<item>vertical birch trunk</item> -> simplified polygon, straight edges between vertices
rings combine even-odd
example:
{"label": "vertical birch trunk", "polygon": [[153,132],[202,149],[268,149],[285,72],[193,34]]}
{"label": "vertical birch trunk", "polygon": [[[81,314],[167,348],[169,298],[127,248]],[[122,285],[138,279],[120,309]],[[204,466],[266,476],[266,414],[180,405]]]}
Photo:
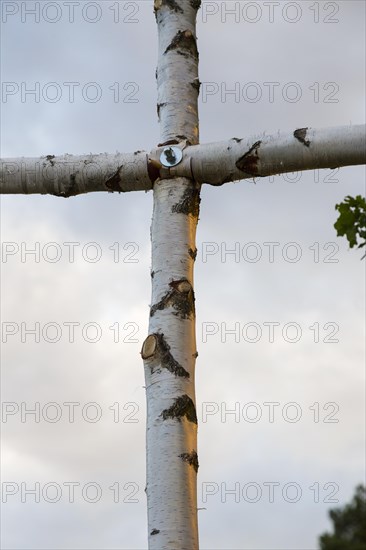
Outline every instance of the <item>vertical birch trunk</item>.
{"label": "vertical birch trunk", "polygon": [[[193,270],[196,253],[195,237],[199,211],[200,186],[190,179],[181,177],[170,179],[158,179],[154,185],[154,205],[151,231],[152,251],[152,299],[150,313],[149,334],[142,347],[145,373],[147,402],[147,478],[146,487],[148,514],[149,549],[197,550],[198,546],[197,503],[196,489],[198,464],[194,375],[196,355],[194,290],[193,285]],[[198,0],[155,0],[155,11],[159,36],[159,54],[157,71],[158,95],[157,109],[160,123],[162,145],[169,145],[186,140],[192,144],[198,144],[198,54],[196,42],[196,17],[199,4]]]}

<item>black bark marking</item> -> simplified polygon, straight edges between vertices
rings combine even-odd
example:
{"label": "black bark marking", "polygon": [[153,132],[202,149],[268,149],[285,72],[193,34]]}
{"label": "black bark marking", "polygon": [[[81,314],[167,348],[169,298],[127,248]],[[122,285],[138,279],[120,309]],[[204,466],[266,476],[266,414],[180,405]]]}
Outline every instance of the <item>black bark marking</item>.
{"label": "black bark marking", "polygon": [[304,128],[302,128],[295,130],[293,135],[294,135],[295,138],[307,147],[309,147],[311,142],[308,140],[306,138],[308,127]]}
{"label": "black bark marking", "polygon": [[187,279],[180,279],[180,280],[169,283],[172,290],[168,291],[158,303],[151,306],[150,313],[151,318],[158,310],[162,310],[170,306],[177,310],[173,313],[183,319],[193,318],[195,314],[195,307],[194,303],[195,301],[193,288]]}
{"label": "black bark marking", "polygon": [[180,5],[175,1],[177,0],[162,0],[162,6],[166,6],[170,8],[173,11],[177,13],[181,13],[183,14],[184,12]]}
{"label": "black bark marking", "polygon": [[134,152],[134,155],[136,155],[145,151],[138,150]]}
{"label": "black bark marking", "polygon": [[175,49],[177,53],[185,57],[192,56],[196,59],[198,59],[198,53],[197,46],[195,38],[190,30],[183,31],[178,31],[174,38],[172,40],[170,44],[166,49],[164,53],[165,54]]}
{"label": "black bark marking", "polygon": [[238,138],[234,137],[230,139],[234,140],[236,143],[240,143],[242,140],[242,138]]}
{"label": "black bark marking", "polygon": [[65,188],[65,190],[59,193],[51,193],[55,196],[63,198],[68,198],[72,196],[75,196],[79,194],[79,190],[76,181],[76,174],[71,174],[70,177],[69,181],[69,185]]}
{"label": "black bark marking", "polygon": [[189,256],[195,261],[197,256],[197,248],[194,249],[194,250],[191,248],[189,248],[188,251]]}
{"label": "black bark marking", "polygon": [[191,85],[197,92],[199,95],[201,84],[201,83],[197,77],[196,79],[191,82]]}
{"label": "black bark marking", "polygon": [[193,356],[196,360],[199,355],[197,351],[193,354]]}
{"label": "black bark marking", "polygon": [[201,0],[190,0],[190,4],[193,9],[198,10],[201,6]]}
{"label": "black bark marking", "polygon": [[258,150],[262,142],[257,140],[253,145],[245,154],[236,161],[236,166],[239,170],[251,175],[256,176],[261,176],[258,172],[258,163],[259,159]]}
{"label": "black bark marking", "polygon": [[112,192],[115,191],[122,192],[123,190],[120,186],[120,176],[119,172],[122,167],[121,165],[117,170],[105,183],[106,187]]}
{"label": "black bark marking", "polygon": [[188,463],[189,465],[193,467],[196,473],[198,472],[199,465],[197,452],[193,450],[191,453],[183,453],[178,456],[180,457],[183,461]]}
{"label": "black bark marking", "polygon": [[160,109],[168,104],[165,102],[162,103],[158,103],[157,106],[157,114],[159,121],[160,119]]}
{"label": "black bark marking", "polygon": [[75,174],[71,174],[70,177],[70,185],[65,193],[65,197],[74,196],[77,194],[77,187],[76,180],[76,176]]}
{"label": "black bark marking", "polygon": [[160,169],[162,166],[161,164],[153,159],[148,159],[147,167],[148,175],[152,184],[160,177]]}
{"label": "black bark marking", "polygon": [[52,160],[55,158],[55,155],[48,155],[45,157],[47,161],[49,161],[52,166],[56,165],[54,164],[56,163]]}
{"label": "black bark marking", "polygon": [[180,202],[172,206],[172,213],[181,213],[187,215],[191,214],[193,216],[198,217],[199,213],[199,208],[200,200],[199,191],[191,187],[186,189]]}
{"label": "black bark marking", "polygon": [[151,274],[150,273],[152,280],[154,278],[155,272],[156,271],[152,271]]}
{"label": "black bark marking", "polygon": [[150,533],[151,536],[160,533],[160,530],[156,529],[153,529]]}
{"label": "black bark marking", "polygon": [[[158,345],[158,353],[160,357],[161,366],[176,376],[185,378],[189,378],[189,374],[174,358],[170,352],[170,347],[166,341],[163,334],[158,333],[154,335],[157,337]],[[153,367],[151,370],[153,371]]]}
{"label": "black bark marking", "polygon": [[162,411],[161,415],[164,420],[171,418],[176,418],[179,422],[184,417],[190,422],[197,424],[197,420],[196,411],[194,404],[192,400],[188,395],[185,394],[175,399],[173,405],[169,408]]}

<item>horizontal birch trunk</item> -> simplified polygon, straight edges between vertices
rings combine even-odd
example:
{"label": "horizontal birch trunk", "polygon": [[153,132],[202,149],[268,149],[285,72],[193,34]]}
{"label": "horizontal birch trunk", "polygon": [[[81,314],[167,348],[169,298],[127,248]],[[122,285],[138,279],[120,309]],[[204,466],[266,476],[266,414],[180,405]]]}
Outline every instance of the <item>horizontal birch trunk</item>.
{"label": "horizontal birch trunk", "polygon": [[[65,197],[96,191],[115,192],[143,191],[152,190],[154,181],[176,177],[190,178],[200,184],[222,185],[223,183],[291,172],[366,164],[366,125],[356,125],[321,129],[301,128],[268,136],[264,134],[248,138],[234,138],[220,142],[196,145],[188,145],[197,139],[197,129],[190,137],[179,134],[174,141],[183,149],[183,160],[173,168],[166,168],[161,165],[160,158],[163,146],[155,148],[149,153],[142,151],[124,154],[101,154],[81,156],[66,155],[58,157],[51,155],[39,158],[1,159],[0,194],[48,194]],[[165,120],[169,115],[162,115],[169,110],[169,103],[163,101],[160,96],[160,115]],[[180,131],[187,132],[184,124]],[[180,137],[184,137],[184,141],[179,141]]]}

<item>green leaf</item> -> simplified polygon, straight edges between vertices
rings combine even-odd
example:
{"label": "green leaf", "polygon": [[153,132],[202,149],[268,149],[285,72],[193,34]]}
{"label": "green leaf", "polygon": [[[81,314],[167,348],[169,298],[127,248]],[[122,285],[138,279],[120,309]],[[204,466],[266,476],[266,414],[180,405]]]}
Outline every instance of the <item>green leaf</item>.
{"label": "green leaf", "polygon": [[[343,202],[335,205],[335,209],[339,211],[339,216],[334,225],[338,237],[346,236],[349,243],[350,249],[356,246],[361,249],[366,243],[366,199],[360,195],[355,196],[357,197],[346,196]],[[358,241],[359,238],[361,242]]]}

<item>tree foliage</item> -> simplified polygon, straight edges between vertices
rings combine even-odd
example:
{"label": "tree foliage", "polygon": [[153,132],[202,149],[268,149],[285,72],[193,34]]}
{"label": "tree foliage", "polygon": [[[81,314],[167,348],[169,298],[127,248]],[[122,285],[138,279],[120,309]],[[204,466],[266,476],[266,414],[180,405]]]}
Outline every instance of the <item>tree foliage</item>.
{"label": "tree foliage", "polygon": [[[335,208],[339,211],[339,216],[334,225],[337,232],[337,236],[346,236],[349,243],[350,248],[356,247],[360,248],[366,245],[366,199],[360,195],[355,196],[357,197],[347,196],[341,204],[336,204]],[[360,243],[358,243],[358,239],[362,239]]]}
{"label": "tree foliage", "polygon": [[360,484],[356,489],[355,494],[351,502],[342,508],[331,509],[329,512],[330,519],[332,520],[334,532],[333,534],[326,533],[320,536],[319,540],[320,546],[320,550],[366,550],[366,488]]}

